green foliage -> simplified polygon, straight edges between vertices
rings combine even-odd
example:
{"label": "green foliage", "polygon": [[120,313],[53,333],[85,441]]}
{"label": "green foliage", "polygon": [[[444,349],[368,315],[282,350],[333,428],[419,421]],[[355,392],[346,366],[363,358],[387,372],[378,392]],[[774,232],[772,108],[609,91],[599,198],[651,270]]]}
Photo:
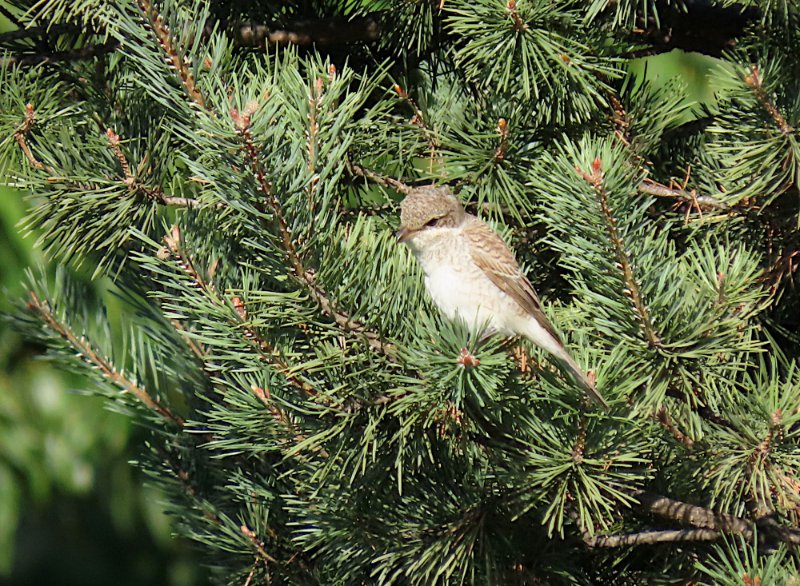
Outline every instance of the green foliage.
{"label": "green foliage", "polygon": [[713,556],[707,562],[697,563],[698,567],[709,580],[701,583],[719,586],[738,586],[742,584],[773,584],[790,585],[796,583],[799,577],[796,562],[784,546],[767,554],[760,552],[756,546],[734,540],[730,540],[722,545],[715,546]]}
{"label": "green foliage", "polygon": [[[85,264],[108,281],[129,316],[111,321],[65,273],[29,280],[30,293],[14,314],[15,324],[65,366],[90,373],[91,389],[148,432],[138,464],[164,492],[177,532],[200,546],[218,583],[395,584],[677,583],[734,571],[794,572],[795,556],[778,543],[797,540],[800,381],[791,314],[800,300],[792,286],[798,251],[796,45],[782,44],[781,23],[763,13],[760,26],[775,28],[762,42],[755,29],[714,65],[714,99],[694,107],[682,83],[641,82],[628,72],[631,59],[647,40],[639,31],[694,3],[536,1],[263,3],[256,6],[179,0],[119,2],[38,3],[30,15],[59,28],[90,20],[96,31],[73,43],[119,42],[116,52],[34,66],[4,60],[0,160],[35,202],[28,225],[41,231],[45,250],[65,264]],[[481,338],[479,324],[449,323],[429,303],[417,264],[394,239],[398,203],[408,184],[450,183],[471,211],[487,218],[515,250],[544,297],[543,309],[611,404],[609,413],[591,409],[546,353],[526,342]],[[343,20],[329,21],[315,46],[301,36],[319,34],[305,19],[362,17],[375,11],[381,27],[378,41],[346,45]],[[238,46],[243,18],[301,31],[283,47],[268,29],[259,48]],[[763,543],[779,551],[763,563],[750,553],[757,527]],[[699,540],[719,540],[728,532],[744,537],[715,552]],[[38,52],[37,38],[24,35],[24,51]]]}
{"label": "green foliage", "polygon": [[[6,322],[0,325],[0,443],[4,454],[0,461],[0,561],[0,568],[7,583],[39,582],[64,583],[81,579],[104,579],[124,572],[128,584],[167,580],[176,586],[189,584],[200,573],[192,569],[190,559],[170,537],[169,521],[160,509],[158,492],[152,487],[143,488],[126,461],[130,456],[129,443],[136,445],[142,438],[128,418],[108,412],[101,397],[87,397],[87,377],[56,369],[37,358],[43,347],[21,339],[15,328]],[[35,237],[25,237],[14,228],[27,211],[18,194],[3,188],[0,204],[0,242],[5,253],[0,264],[5,295],[4,310],[9,311],[12,301],[26,295],[23,286],[26,266],[43,263],[41,254],[33,248]],[[89,288],[82,300],[87,305],[103,287],[102,281]],[[120,307],[111,300],[111,316],[116,315]],[[34,562],[44,558],[51,562],[45,566]],[[87,574],[87,563],[93,564],[93,571]]]}

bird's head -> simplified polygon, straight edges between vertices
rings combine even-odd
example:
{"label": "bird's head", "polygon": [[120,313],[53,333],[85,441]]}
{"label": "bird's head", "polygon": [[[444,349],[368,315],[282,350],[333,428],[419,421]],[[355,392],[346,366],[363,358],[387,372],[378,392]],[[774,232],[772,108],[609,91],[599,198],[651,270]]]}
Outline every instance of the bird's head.
{"label": "bird's head", "polygon": [[457,227],[463,222],[465,215],[464,208],[460,202],[451,192],[447,186],[437,187],[431,185],[413,189],[406,196],[401,204],[401,226],[397,233],[397,237],[400,242],[407,242],[439,233],[444,229]]}

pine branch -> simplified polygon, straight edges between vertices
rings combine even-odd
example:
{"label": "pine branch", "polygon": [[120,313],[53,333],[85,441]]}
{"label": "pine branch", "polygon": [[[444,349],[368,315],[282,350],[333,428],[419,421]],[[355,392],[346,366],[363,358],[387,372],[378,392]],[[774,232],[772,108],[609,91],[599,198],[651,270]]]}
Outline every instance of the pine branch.
{"label": "pine branch", "polygon": [[751,72],[744,77],[745,84],[752,89],[756,97],[763,107],[770,115],[773,119],[783,135],[789,135],[794,132],[794,128],[788,123],[783,115],[769,98],[763,86],[759,68],[755,65],[751,67]]}
{"label": "pine branch", "polygon": [[[607,93],[612,110],[611,121],[614,128],[615,135],[626,147],[631,148],[629,131],[631,123],[627,112],[618,95],[609,88]],[[638,153],[633,154],[640,160]]]}
{"label": "pine branch", "polygon": [[590,547],[602,547],[607,548],[669,542],[696,541],[709,541],[716,540],[724,534],[740,535],[750,542],[756,537],[755,527],[763,528],[761,538],[766,533],[778,541],[795,545],[800,543],[800,530],[779,525],[772,516],[763,517],[753,522],[733,515],[718,513],[708,509],[662,496],[635,490],[632,494],[644,511],[678,522],[694,526],[694,529],[651,530],[633,533],[595,536],[584,535],[583,540]]}
{"label": "pine branch", "polygon": [[258,156],[258,151],[250,131],[250,119],[247,113],[241,114],[233,108],[231,115],[238,132],[243,140],[243,147],[249,164],[259,186],[259,190],[264,194],[266,202],[277,222],[277,226],[284,253],[296,279],[303,284],[308,293],[324,313],[345,331],[353,333],[365,339],[370,347],[391,358],[393,354],[393,347],[382,340],[381,336],[350,317],[346,312],[336,307],[327,292],[316,283],[314,272],[306,267],[295,244],[280,202],[275,195]]}
{"label": "pine branch", "polygon": [[606,535],[599,535],[583,539],[587,546],[591,548],[610,548],[649,544],[694,541],[712,541],[717,539],[721,536],[719,532],[707,529],[683,529],[677,530],[670,529],[666,530],[652,530],[633,533]]}
{"label": "pine branch", "polygon": [[[191,207],[199,205],[197,199],[169,196],[159,187],[149,186],[141,182],[135,177],[125,156],[120,147],[120,138],[111,128],[105,132],[112,152],[119,162],[124,176],[123,181],[131,193],[144,193],[147,198],[163,205],[178,207]],[[29,103],[26,107],[25,118],[14,134],[14,138],[30,165],[37,169],[46,171],[50,176],[47,180],[51,182],[62,181],[54,169],[38,160],[31,150],[26,138],[35,123],[35,111],[33,105]],[[92,189],[91,186],[76,183],[71,181],[66,181],[69,186],[76,189]]]}
{"label": "pine branch", "polygon": [[383,176],[352,162],[347,159],[346,163],[352,174],[364,177],[376,184],[395,190],[406,195],[414,188],[405,183],[387,176]]}
{"label": "pine branch", "polygon": [[[360,42],[371,42],[380,38],[380,28],[377,18],[368,16],[352,19],[334,18],[300,21],[291,24],[285,29],[274,29],[265,24],[237,23],[225,26],[237,46],[251,48],[262,48],[266,45],[330,46]],[[4,64],[29,66],[44,63],[66,62],[90,59],[113,52],[121,46],[120,40],[111,39],[99,44],[88,44],[65,51],[40,51],[29,54],[12,54],[2,59]],[[167,28],[157,10],[149,0],[139,1],[139,7],[148,19],[160,44],[165,51],[172,66],[178,73],[187,90],[194,101],[199,97],[189,68],[175,48]],[[19,40],[36,39],[41,42],[64,34],[83,35],[97,35],[97,31],[66,23],[57,23],[47,27],[26,27],[14,18],[13,22],[19,29],[0,34],[0,46],[8,42]],[[7,13],[0,3],[0,9]],[[13,16],[6,14],[10,21]]]}
{"label": "pine branch", "polygon": [[258,556],[266,562],[278,563],[277,560],[266,552],[264,543],[257,536],[246,524],[242,524],[240,527],[241,532],[250,540],[254,547]]}
{"label": "pine branch", "polygon": [[728,514],[715,512],[709,509],[662,496],[642,491],[635,491],[630,495],[638,501],[643,511],[668,519],[692,526],[696,529],[672,530],[656,530],[625,534],[590,537],[584,534],[584,542],[591,547],[614,547],[665,542],[708,540],[716,540],[724,534],[740,535],[749,542],[756,538],[756,527],[761,530],[758,534],[759,538],[770,537],[776,541],[795,545],[800,544],[800,530],[779,525],[773,515],[762,516],[753,521]]}
{"label": "pine branch", "polygon": [[147,20],[160,45],[173,69],[177,72],[183,85],[192,101],[200,107],[206,110],[206,102],[195,82],[191,67],[182,56],[179,50],[175,45],[169,30],[157,8],[152,4],[151,0],[137,0],[138,7]]}
{"label": "pine branch", "polygon": [[426,137],[431,154],[431,161],[435,156],[436,150],[440,148],[439,140],[434,131],[426,121],[423,113],[415,101],[405,89],[398,84],[394,84],[394,89],[402,101],[410,106],[413,113],[410,123],[421,129]]}
{"label": "pine branch", "polygon": [[644,179],[637,188],[642,193],[659,197],[678,200],[691,205],[699,209],[714,210],[724,210],[731,209],[729,205],[709,195],[698,195],[694,189],[687,191],[687,189],[668,186],[654,181],[650,179]]}
{"label": "pine branch", "polygon": [[626,57],[632,58],[666,52],[676,49],[704,54],[718,57],[736,45],[738,39],[746,34],[749,28],[760,16],[760,11],[754,7],[745,8],[740,5],[722,6],[710,2],[691,0],[680,3],[659,3],[659,19],[641,23],[632,32],[644,42],[650,44],[650,48],[626,54]]}
{"label": "pine branch", "polygon": [[149,186],[139,181],[132,171],[127,159],[122,151],[120,147],[120,138],[111,128],[107,128],[106,133],[110,148],[115,157],[119,161],[124,176],[123,181],[131,193],[144,193],[147,198],[160,204],[168,206],[181,207],[194,207],[200,205],[197,200],[190,198],[169,196],[159,187],[155,187]]}
{"label": "pine branch", "polygon": [[262,560],[260,558],[256,558],[256,560],[253,565],[245,581],[244,586],[251,586],[253,578],[258,567]]}
{"label": "pine branch", "polygon": [[240,323],[245,337],[275,369],[280,374],[293,386],[309,396],[318,396],[318,395],[313,385],[302,377],[293,373],[292,368],[274,345],[262,337],[247,323],[249,318],[244,304],[239,297],[232,297],[231,302],[235,310],[241,321]]}
{"label": "pine branch", "polygon": [[506,119],[502,118],[499,118],[497,127],[500,139],[499,144],[495,151],[494,158],[497,163],[505,160],[506,154],[508,147],[508,125]]}
{"label": "pine branch", "polygon": [[506,10],[508,11],[513,23],[514,30],[519,34],[529,30],[529,28],[527,24],[519,14],[517,10],[517,4],[516,0],[507,0]]}
{"label": "pine branch", "polygon": [[267,24],[244,23],[234,23],[225,27],[230,31],[235,42],[241,47],[263,48],[266,44],[283,46],[290,45],[308,46],[312,45],[325,46],[375,41],[380,38],[381,30],[376,16],[367,16],[349,19],[341,18],[324,18],[293,22],[283,29],[272,28]]}
{"label": "pine branch", "polygon": [[14,134],[14,138],[31,166],[37,169],[44,170],[45,166],[33,154],[27,142],[27,137],[35,121],[35,111],[32,103],[27,103],[26,108],[25,117],[22,123]]}
{"label": "pine branch", "polygon": [[683,433],[676,425],[668,412],[664,406],[660,406],[653,416],[659,424],[667,430],[673,437],[676,440],[690,450],[694,447],[694,440]]}
{"label": "pine branch", "polygon": [[195,356],[201,363],[205,363],[206,352],[202,345],[190,337],[184,325],[178,319],[171,319],[170,322]]}
{"label": "pine branch", "polygon": [[13,54],[3,58],[0,65],[22,65],[27,66],[48,63],[66,62],[90,59],[116,51],[120,47],[120,43],[116,40],[110,40],[100,44],[90,44],[80,47],[64,51],[44,52],[38,52],[34,54]]}
{"label": "pine branch", "polygon": [[601,170],[602,161],[595,159],[592,164],[591,172],[587,172],[576,166],[576,170],[592,187],[596,193],[608,234],[610,240],[623,273],[623,279],[626,286],[626,294],[631,300],[634,311],[638,318],[650,347],[657,347],[661,345],[660,339],[653,325],[647,308],[641,297],[638,285],[633,273],[633,269],[622,239],[617,228],[617,221],[608,205],[608,195],[603,184],[603,174]]}
{"label": "pine branch", "polygon": [[699,389],[693,389],[694,397],[702,403],[698,406],[696,402],[690,401],[688,397],[674,386],[670,385],[667,389],[666,394],[685,403],[701,417],[710,422],[730,430],[734,430],[735,426],[730,421],[713,411],[704,401],[702,393]]}
{"label": "pine branch", "polygon": [[122,372],[116,370],[109,360],[98,353],[85,338],[74,333],[68,325],[60,321],[52,311],[46,301],[41,301],[35,293],[31,292],[27,308],[36,314],[47,327],[66,341],[75,351],[79,356],[102,373],[103,377],[122,390],[135,396],[142,404],[179,428],[183,428],[185,421],[151,396],[145,388],[126,377]]}
{"label": "pine branch", "polygon": [[755,536],[755,528],[763,529],[759,536],[769,535],[777,541],[795,545],[800,544],[800,529],[779,525],[772,514],[759,516],[754,522],[743,518],[728,514],[715,512],[711,510],[679,501],[663,496],[638,491],[632,494],[645,510],[659,516],[698,527],[724,533],[741,535],[750,542]]}
{"label": "pine branch", "polygon": [[[312,384],[292,372],[292,368],[285,360],[277,349],[268,341],[259,336],[257,332],[246,323],[248,318],[245,307],[240,298],[234,296],[230,301],[240,321],[239,325],[244,334],[244,338],[259,351],[260,355],[280,374],[293,386],[310,396],[314,396],[317,394]],[[164,238],[165,245],[165,252],[174,259],[189,278],[194,282],[198,289],[204,292],[211,299],[219,303],[219,298],[214,284],[205,278],[196,267],[191,256],[186,253],[182,245],[181,231],[176,224]],[[188,335],[185,330],[181,330],[184,336]]]}
{"label": "pine branch", "polygon": [[[275,421],[282,427],[288,436],[293,439],[295,447],[309,438],[299,432],[285,411],[273,400],[268,389],[254,385],[250,388],[253,393],[270,413]],[[330,456],[326,449],[319,445],[312,445],[311,450],[315,452],[321,457],[326,459]],[[298,452],[294,457],[303,457]],[[285,440],[281,444],[289,444]]]}
{"label": "pine branch", "polygon": [[746,519],[723,513],[717,513],[712,510],[659,495],[648,493],[644,491],[635,491],[632,495],[640,504],[643,510],[656,515],[696,527],[727,533],[742,534],[747,540],[752,539],[754,524]]}

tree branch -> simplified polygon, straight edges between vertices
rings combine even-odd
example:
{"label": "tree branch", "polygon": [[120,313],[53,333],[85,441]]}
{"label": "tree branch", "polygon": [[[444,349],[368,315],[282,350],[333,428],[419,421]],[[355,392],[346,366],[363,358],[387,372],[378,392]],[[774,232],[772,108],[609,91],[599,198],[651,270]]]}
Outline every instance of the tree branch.
{"label": "tree branch", "polygon": [[409,122],[422,130],[427,140],[431,155],[430,156],[432,165],[436,152],[439,147],[439,142],[434,130],[430,127],[426,121],[423,113],[417,104],[408,92],[398,84],[394,84],[394,90],[402,101],[408,104],[412,111],[413,115]]}
{"label": "tree branch", "polygon": [[642,491],[635,491],[632,495],[640,504],[644,511],[669,519],[701,528],[728,533],[740,534],[748,539],[752,539],[754,523],[742,518],[727,514],[715,512],[709,509],[676,500],[671,498]]}
{"label": "tree branch", "polygon": [[693,529],[676,529],[650,530],[632,533],[594,536],[583,535],[583,541],[590,547],[599,547],[608,548],[646,544],[691,541],[709,541],[716,540],[724,534],[740,535],[750,542],[756,537],[755,527],[761,528],[760,539],[767,535],[778,541],[794,545],[800,544],[800,531],[793,528],[780,526],[772,516],[762,517],[754,522],[733,515],[718,513],[708,509],[662,496],[640,491],[636,491],[630,494],[638,500],[644,511],[668,519],[693,526]]}
{"label": "tree branch", "polygon": [[[366,16],[352,19],[338,18],[327,18],[299,21],[289,24],[286,29],[275,29],[266,24],[246,23],[234,23],[225,27],[236,45],[241,47],[260,48],[270,45],[329,46],[359,42],[371,42],[380,38],[380,27],[376,16]],[[157,10],[149,0],[139,0],[139,7],[147,18],[156,37],[193,100],[197,102],[199,97],[190,69],[174,46],[170,33]],[[6,64],[33,65],[44,63],[74,61],[92,58],[118,50],[121,43],[115,38],[99,44],[88,44],[69,50],[54,52],[39,52],[27,54],[13,54],[3,59]],[[74,25],[62,23],[46,27],[26,27],[14,18],[14,23],[19,29],[0,34],[0,46],[12,41],[38,38],[40,40],[66,34],[81,35],[96,35],[101,33]],[[14,17],[6,14],[10,21]]]}
{"label": "tree branch", "polygon": [[259,557],[266,562],[278,563],[276,559],[267,553],[265,549],[264,544],[250,528],[243,523],[240,527],[242,534],[246,536],[254,546]]}
{"label": "tree branch", "polygon": [[617,220],[613,215],[608,203],[608,195],[603,185],[603,176],[600,159],[595,159],[590,172],[585,171],[576,166],[577,173],[586,180],[596,193],[611,243],[616,253],[617,259],[623,274],[623,281],[626,287],[625,292],[631,300],[635,314],[639,319],[640,325],[650,347],[656,347],[661,345],[661,341],[652,323],[648,309],[641,297],[638,285],[634,277],[632,265],[617,227]]}
{"label": "tree branch", "polygon": [[384,187],[390,188],[406,195],[413,189],[413,187],[390,177],[380,175],[370,170],[360,166],[347,160],[346,163],[352,174],[364,177],[375,183]]}
{"label": "tree branch", "polygon": [[770,115],[773,119],[783,135],[789,135],[793,133],[794,129],[787,121],[783,115],[772,102],[764,89],[760,72],[757,66],[751,66],[751,72],[744,77],[745,84],[752,89],[756,97],[763,107]]}
{"label": "tree branch", "polygon": [[277,45],[281,46],[292,45],[308,46],[313,44],[323,46],[376,41],[380,36],[380,26],[376,16],[367,16],[350,19],[342,18],[325,18],[314,20],[297,21],[288,25],[286,29],[271,28],[269,25],[252,23],[236,23],[227,27],[236,44],[243,47],[261,48],[267,45]]}
{"label": "tree branch", "polygon": [[172,67],[178,74],[184,87],[192,101],[202,108],[206,108],[204,97],[196,86],[191,66],[187,63],[174,43],[170,32],[161,15],[150,0],[138,0],[138,7],[148,21],[150,26]]}
{"label": "tree branch", "polygon": [[52,52],[44,52],[33,54],[13,54],[2,59],[4,65],[36,65],[44,63],[49,63],[73,61],[96,58],[95,57],[113,52],[119,48],[120,44],[117,40],[110,40],[101,44],[91,44],[69,50]]}
{"label": "tree branch", "polygon": [[694,440],[682,432],[675,424],[670,415],[664,406],[657,409],[653,416],[657,422],[669,432],[673,437],[676,440],[687,448],[692,449],[695,443]]}
{"label": "tree branch", "polygon": [[[245,339],[257,349],[263,358],[267,362],[293,386],[310,396],[316,395],[313,385],[292,372],[290,365],[286,362],[279,351],[270,343],[262,338],[247,323],[247,314],[243,304],[238,297],[234,297],[231,302],[239,319],[238,325],[243,332]],[[219,298],[214,284],[203,277],[197,269],[192,259],[183,249],[181,233],[178,226],[173,226],[171,232],[163,238],[166,246],[164,250],[165,258],[172,257],[200,290],[214,296],[215,301]],[[185,329],[181,333],[186,334]]]}
{"label": "tree branch", "polygon": [[646,22],[640,22],[632,33],[652,47],[625,56],[636,57],[666,52],[676,49],[719,57],[726,51],[735,46],[739,37],[744,36],[750,26],[760,18],[760,11],[753,7],[745,8],[740,5],[721,6],[702,0],[685,0],[680,6],[673,3],[657,2],[658,20],[652,17]]}
{"label": "tree branch", "polygon": [[335,307],[330,297],[315,281],[314,273],[306,268],[295,244],[281,204],[274,194],[258,156],[258,150],[249,131],[249,115],[244,115],[233,109],[231,113],[238,132],[243,137],[243,146],[249,163],[261,191],[264,195],[268,206],[275,217],[284,253],[296,279],[303,284],[311,297],[324,313],[345,331],[354,333],[365,339],[370,347],[391,358],[393,357],[393,345],[384,343],[380,335],[352,318],[345,312]]}
{"label": "tree branch", "polygon": [[102,373],[103,377],[124,391],[134,395],[142,404],[179,428],[183,428],[185,421],[151,396],[146,389],[128,378],[111,364],[109,360],[99,354],[84,337],[76,335],[68,325],[62,322],[53,314],[48,303],[39,299],[35,292],[31,292],[27,307],[39,317],[43,323],[67,342],[78,354],[83,359]]}
{"label": "tree branch", "polygon": [[699,206],[700,209],[715,210],[726,210],[731,209],[729,205],[709,195],[702,195],[698,196],[694,190],[688,191],[682,188],[678,188],[667,186],[649,179],[645,179],[638,187],[639,192],[657,197],[672,199],[676,199],[686,203]]}
{"label": "tree branch", "polygon": [[14,138],[31,166],[37,169],[45,170],[45,165],[38,160],[32,152],[27,142],[27,137],[35,121],[35,111],[32,103],[26,104],[26,110],[24,119],[14,134]]}
{"label": "tree branch", "polygon": [[200,205],[197,200],[190,198],[169,196],[159,187],[153,187],[140,182],[133,172],[120,146],[121,141],[119,136],[109,127],[106,131],[106,136],[109,142],[109,146],[113,154],[120,164],[123,174],[123,181],[131,193],[141,192],[149,199],[163,205],[177,207],[194,207]]}
{"label": "tree branch", "polygon": [[684,529],[678,530],[671,529],[667,530],[653,530],[623,534],[601,535],[585,538],[586,545],[592,548],[611,548],[627,546],[673,542],[696,541],[712,541],[717,539],[721,536],[719,532],[707,529]]}

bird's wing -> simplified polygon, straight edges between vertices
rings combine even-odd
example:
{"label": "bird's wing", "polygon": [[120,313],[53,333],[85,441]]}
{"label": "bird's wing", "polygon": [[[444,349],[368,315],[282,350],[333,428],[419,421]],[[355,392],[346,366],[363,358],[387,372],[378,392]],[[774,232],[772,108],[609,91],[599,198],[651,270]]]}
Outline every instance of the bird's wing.
{"label": "bird's wing", "polygon": [[508,295],[527,313],[533,316],[539,324],[556,340],[561,343],[560,337],[541,309],[540,301],[533,287],[520,269],[513,255],[504,242],[487,224],[473,216],[467,218],[462,229],[469,243],[470,254],[473,261],[499,289]]}

